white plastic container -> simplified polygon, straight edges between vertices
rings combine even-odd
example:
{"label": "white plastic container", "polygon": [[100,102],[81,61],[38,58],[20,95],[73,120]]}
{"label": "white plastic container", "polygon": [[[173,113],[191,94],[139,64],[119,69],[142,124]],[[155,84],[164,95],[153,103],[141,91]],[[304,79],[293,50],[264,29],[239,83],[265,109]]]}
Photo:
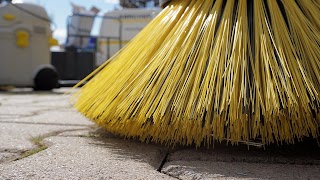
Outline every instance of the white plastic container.
{"label": "white plastic container", "polygon": [[57,86],[58,82],[58,75],[55,70],[55,69],[51,64],[50,47],[49,43],[51,39],[52,31],[51,31],[49,18],[44,8],[37,5],[24,3],[20,4],[11,4],[9,3],[0,5],[0,86],[4,86],[8,85],[13,86],[33,87],[36,89],[49,90]]}
{"label": "white plastic container", "polygon": [[86,10],[84,7],[71,3],[71,4],[73,8],[73,12],[71,16],[70,17],[69,16],[67,29],[68,33],[68,37],[67,41],[66,46],[73,46],[77,48],[86,48],[88,45],[90,38],[92,28],[95,18],[95,17],[100,10],[96,7],[92,7],[90,10]]}
{"label": "white plastic container", "polygon": [[100,30],[98,44],[97,65],[99,65],[112,56],[118,51],[126,44],[144,28],[162,9],[124,9],[107,12],[104,15],[100,28]]}

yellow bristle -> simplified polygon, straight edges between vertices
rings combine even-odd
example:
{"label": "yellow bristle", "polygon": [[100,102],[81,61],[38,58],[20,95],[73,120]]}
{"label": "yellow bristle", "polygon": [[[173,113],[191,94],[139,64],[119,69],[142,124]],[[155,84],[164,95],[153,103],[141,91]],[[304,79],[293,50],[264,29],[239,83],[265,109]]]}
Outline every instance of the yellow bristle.
{"label": "yellow bristle", "polygon": [[225,140],[229,141],[233,144],[258,138],[265,144],[276,143],[292,143],[305,137],[311,136],[315,138],[319,136],[320,119],[318,112],[320,100],[320,21],[318,17],[320,13],[320,4],[318,0],[283,0],[279,1],[269,0],[217,0],[213,1],[199,0],[174,0],[139,33],[132,41],[85,79],[93,78],[74,95],[74,104],[75,108],[100,126],[111,132],[129,137],[136,137],[145,142],[153,141],[169,145],[180,144],[184,145],[195,144],[199,146]]}

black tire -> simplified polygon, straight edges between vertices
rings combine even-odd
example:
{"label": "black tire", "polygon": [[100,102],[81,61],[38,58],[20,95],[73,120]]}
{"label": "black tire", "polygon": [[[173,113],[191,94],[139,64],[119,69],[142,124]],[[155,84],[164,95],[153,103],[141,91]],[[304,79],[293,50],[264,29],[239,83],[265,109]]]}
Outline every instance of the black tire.
{"label": "black tire", "polygon": [[48,91],[53,89],[57,87],[58,87],[58,83],[59,77],[57,72],[55,68],[53,67],[44,67],[37,73],[34,79],[34,90],[43,90]]}

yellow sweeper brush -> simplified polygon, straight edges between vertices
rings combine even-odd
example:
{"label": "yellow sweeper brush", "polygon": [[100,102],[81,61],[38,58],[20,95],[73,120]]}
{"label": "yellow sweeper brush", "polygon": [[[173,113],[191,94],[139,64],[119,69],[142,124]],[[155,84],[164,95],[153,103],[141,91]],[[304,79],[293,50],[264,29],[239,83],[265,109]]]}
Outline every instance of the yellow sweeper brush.
{"label": "yellow sweeper brush", "polygon": [[89,76],[93,78],[75,94],[75,108],[100,126],[111,132],[128,137],[135,137],[146,142],[154,141],[168,145],[183,144],[209,145],[216,141],[226,140],[233,143],[258,139],[264,144],[277,143],[293,143],[307,137],[318,138],[320,127],[319,104],[320,106],[320,0],[176,0],[172,0],[155,19],[151,22],[125,47]]}

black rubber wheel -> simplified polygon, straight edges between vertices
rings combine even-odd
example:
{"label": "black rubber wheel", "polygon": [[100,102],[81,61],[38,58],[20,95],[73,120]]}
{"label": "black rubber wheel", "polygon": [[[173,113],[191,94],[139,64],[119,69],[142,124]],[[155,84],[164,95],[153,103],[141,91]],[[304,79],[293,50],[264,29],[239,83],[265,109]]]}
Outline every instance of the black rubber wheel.
{"label": "black rubber wheel", "polygon": [[51,90],[54,88],[58,87],[58,83],[59,77],[57,72],[55,68],[49,67],[43,67],[36,75],[34,81],[34,90],[47,90],[45,91]]}

